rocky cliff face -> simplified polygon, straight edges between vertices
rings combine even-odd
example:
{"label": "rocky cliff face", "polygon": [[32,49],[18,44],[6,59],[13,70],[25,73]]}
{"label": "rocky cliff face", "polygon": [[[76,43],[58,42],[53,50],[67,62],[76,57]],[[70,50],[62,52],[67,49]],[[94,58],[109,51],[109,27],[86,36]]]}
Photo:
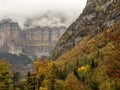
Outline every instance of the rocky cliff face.
{"label": "rocky cliff face", "polygon": [[43,55],[48,56],[49,56],[50,52],[52,51],[56,44],[58,40],[65,31],[65,27],[51,27],[53,28],[47,27],[42,27],[44,28],[37,26],[39,27],[29,29],[27,30],[22,31],[20,35],[20,40],[18,44],[19,44],[20,47],[21,45],[23,53],[27,54],[29,56],[36,57],[45,56]]}
{"label": "rocky cliff face", "polygon": [[[9,19],[5,19],[7,20],[2,20],[0,23],[0,52],[8,52],[15,51],[12,49],[15,49],[14,46],[14,42],[17,42],[19,35],[21,31],[20,27],[19,27],[18,23],[13,22]],[[17,50],[18,47],[16,47]]]}
{"label": "rocky cliff face", "polygon": [[38,26],[39,27],[32,28],[25,30],[21,30],[21,29],[18,24],[19,23],[13,22],[13,21],[9,19],[5,19],[0,22],[0,50],[1,54],[2,52],[6,53],[7,52],[15,54],[18,54],[23,53],[32,58],[37,57],[39,57],[43,55],[48,56],[49,54],[56,44],[56,43],[61,36],[65,31],[66,28],[64,27],[44,27],[42,28]]}
{"label": "rocky cliff face", "polygon": [[78,43],[82,40],[85,36],[90,35],[91,37],[96,35],[103,30],[103,28],[107,27],[111,27],[113,24],[119,20],[120,20],[120,0],[88,0],[85,8],[83,11],[83,12],[78,18],[67,30],[65,34],[61,37],[56,46],[54,50],[52,55],[52,59],[55,59],[59,57],[63,52],[68,50],[75,46]]}

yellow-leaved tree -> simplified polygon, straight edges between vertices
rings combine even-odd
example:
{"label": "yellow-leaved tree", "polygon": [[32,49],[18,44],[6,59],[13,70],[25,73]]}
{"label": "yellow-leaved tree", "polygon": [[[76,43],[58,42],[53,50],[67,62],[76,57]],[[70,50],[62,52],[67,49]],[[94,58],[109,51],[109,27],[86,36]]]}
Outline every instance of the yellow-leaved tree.
{"label": "yellow-leaved tree", "polygon": [[38,80],[36,81],[37,83],[36,87],[37,86],[36,88],[39,90],[40,90],[41,85],[44,79],[45,79],[49,72],[50,68],[47,66],[49,66],[49,62],[48,59],[44,59],[40,60],[38,59],[34,61],[35,69],[33,74],[36,76],[34,77]]}
{"label": "yellow-leaved tree", "polygon": [[7,59],[1,58],[0,61],[0,90],[6,90],[10,89],[10,84],[12,80],[11,81],[10,77],[12,73],[10,69],[10,64],[5,60]]}

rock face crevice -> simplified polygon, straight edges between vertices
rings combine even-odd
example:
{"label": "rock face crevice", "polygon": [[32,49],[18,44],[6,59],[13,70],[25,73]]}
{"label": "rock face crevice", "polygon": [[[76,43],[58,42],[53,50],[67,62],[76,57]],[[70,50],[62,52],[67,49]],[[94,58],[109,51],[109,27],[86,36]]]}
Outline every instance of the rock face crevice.
{"label": "rock face crevice", "polygon": [[43,27],[37,26],[37,27],[24,30],[21,30],[21,29],[18,24],[19,23],[14,22],[10,19],[5,19],[1,21],[0,22],[0,52],[3,53],[9,53],[7,52],[14,54],[18,54],[23,53],[29,57],[33,59],[33,58],[40,57],[46,55],[44,56],[49,56],[49,53],[52,51],[58,40],[62,35],[65,31],[66,27],[61,26],[59,27]]}

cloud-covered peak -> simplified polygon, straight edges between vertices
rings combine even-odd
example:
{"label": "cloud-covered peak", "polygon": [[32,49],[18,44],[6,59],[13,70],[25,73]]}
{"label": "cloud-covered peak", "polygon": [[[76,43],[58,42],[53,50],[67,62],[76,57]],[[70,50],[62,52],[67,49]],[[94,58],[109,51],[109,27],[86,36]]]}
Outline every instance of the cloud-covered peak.
{"label": "cloud-covered peak", "polygon": [[[61,22],[65,22],[63,24],[67,25],[73,22],[79,15],[85,6],[87,0],[0,0],[0,19],[7,18],[11,18],[13,20],[18,21],[21,26],[23,27],[26,22],[29,21],[33,23],[38,22],[41,25],[46,25],[57,24],[61,24]],[[40,20],[40,22],[37,21]],[[46,16],[46,20],[45,18]],[[35,18],[35,22],[34,21]]]}

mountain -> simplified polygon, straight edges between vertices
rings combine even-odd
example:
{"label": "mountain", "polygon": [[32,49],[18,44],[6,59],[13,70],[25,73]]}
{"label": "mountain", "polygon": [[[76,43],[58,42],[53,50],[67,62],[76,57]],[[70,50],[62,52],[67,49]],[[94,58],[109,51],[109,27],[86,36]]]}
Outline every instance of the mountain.
{"label": "mountain", "polygon": [[[20,82],[15,84],[13,88],[22,89],[29,89],[33,90],[37,89],[43,90],[41,89],[48,90],[120,90],[120,0],[88,0],[85,8],[82,13],[74,23],[68,27],[67,31],[65,32],[59,40],[49,59],[45,57],[46,58],[38,59],[34,60],[33,63],[35,67],[33,72],[29,73],[25,79],[20,81]],[[36,44],[34,45],[36,39],[38,43],[41,39],[31,37],[31,32],[33,36],[33,30],[24,30],[23,34],[19,35],[20,41],[14,41],[14,42],[19,44],[16,46],[28,46],[24,48],[22,52],[27,50],[28,47],[29,50],[31,45],[32,45],[36,46],[41,44]],[[5,41],[7,42],[11,41],[10,38],[5,37]],[[31,50],[28,52],[32,53],[30,51],[34,50],[34,47],[32,46]],[[3,71],[3,75],[1,73],[1,76],[6,75]],[[36,34],[35,35],[40,38],[42,36],[40,36]],[[44,40],[48,40],[49,39],[45,37]],[[48,34],[45,30],[45,35]],[[38,28],[42,28],[40,27],[35,27]],[[5,44],[6,45],[6,48],[8,44]],[[25,34],[29,32],[29,34]],[[1,42],[1,46],[3,45]],[[11,87],[7,87],[5,88],[9,88]],[[2,69],[4,64],[0,66],[3,66]],[[22,42],[25,41],[24,43]]]}
{"label": "mountain", "polygon": [[[61,90],[65,88],[65,90],[119,90],[120,88],[120,55],[120,4],[120,0],[88,0],[85,8],[82,13],[74,23],[68,27],[68,28],[61,38],[59,40],[50,58],[50,59],[53,63],[53,67],[51,70],[53,73],[51,77],[53,76],[54,81],[54,85],[52,82],[51,84],[55,90],[58,90],[58,88],[63,88],[59,90]],[[58,86],[61,85],[60,87]]]}
{"label": "mountain", "polygon": [[85,8],[82,13],[74,23],[68,27],[67,31],[65,32],[58,42],[53,52],[51,57],[55,60],[56,59],[65,51],[69,50],[79,43],[81,41],[88,35],[94,36],[98,34],[105,28],[111,27],[114,23],[120,20],[120,5],[119,7],[120,1],[118,0],[88,0],[87,3],[86,7]]}
{"label": "mountain", "polygon": [[29,28],[25,28],[24,30],[21,29],[18,23],[13,21],[10,19],[5,19],[0,21],[0,52],[3,53],[9,53],[7,52],[14,54],[20,54],[20,53],[24,54],[33,59],[43,56],[49,56],[49,54],[53,49],[56,44],[56,43],[61,36],[65,31],[66,27],[62,26],[54,27],[48,27],[50,26],[42,27],[38,26]]}

